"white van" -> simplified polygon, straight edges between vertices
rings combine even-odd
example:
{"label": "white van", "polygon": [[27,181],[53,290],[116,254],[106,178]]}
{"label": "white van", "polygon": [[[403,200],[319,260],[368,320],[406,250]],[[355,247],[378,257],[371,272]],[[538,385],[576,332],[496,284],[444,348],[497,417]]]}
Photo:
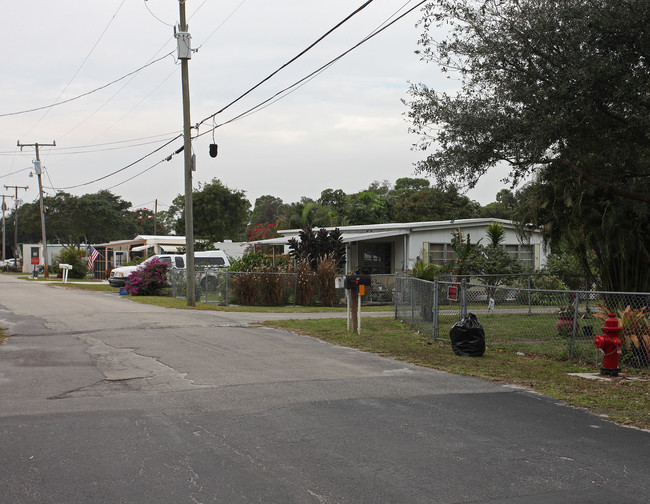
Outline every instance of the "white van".
{"label": "white van", "polygon": [[223,251],[219,250],[212,250],[210,251],[198,251],[194,253],[195,265],[205,266],[209,268],[227,268],[231,265],[227,256]]}
{"label": "white van", "polygon": [[219,271],[230,267],[230,262],[228,257],[222,250],[214,250],[212,251],[199,251],[195,252],[195,265],[197,282],[203,289],[212,290],[216,288]]}
{"label": "white van", "polygon": [[[186,265],[185,255],[173,254],[163,254],[150,257],[140,264],[135,266],[123,266],[112,270],[108,282],[113,287],[123,287],[131,273],[141,268],[154,258],[158,258],[160,261],[168,264],[169,269],[184,269]],[[207,277],[216,276],[215,268],[228,268],[230,264],[228,257],[223,251],[218,250],[195,252],[195,266],[197,269],[197,279],[202,283],[207,283]]]}

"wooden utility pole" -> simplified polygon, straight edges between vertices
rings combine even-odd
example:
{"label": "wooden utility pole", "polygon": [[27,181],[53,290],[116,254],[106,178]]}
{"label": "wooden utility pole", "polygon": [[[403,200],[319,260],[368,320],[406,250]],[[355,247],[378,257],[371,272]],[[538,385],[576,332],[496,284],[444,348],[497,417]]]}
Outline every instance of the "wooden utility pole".
{"label": "wooden utility pole", "polygon": [[190,106],[189,75],[189,59],[191,58],[190,35],[187,30],[185,7],[185,0],[179,0],[180,20],[180,32],[176,33],[178,58],[181,62],[183,108],[184,161],[185,189],[185,212],[186,246],[186,270],[187,306],[195,306],[195,280],[194,247],[193,216],[192,191],[192,156],[191,133]]}
{"label": "wooden utility pole", "polygon": [[3,193],[2,198],[2,252],[1,256],[3,261],[7,260],[6,259],[6,241],[5,237],[6,227],[5,214],[7,207],[5,201],[5,197],[14,197],[10,195],[4,195]]}
{"label": "wooden utility pole", "polygon": [[47,144],[41,144],[37,143],[31,144],[21,144],[18,140],[17,145],[22,151],[23,147],[34,147],[36,154],[36,160],[34,163],[35,171],[37,175],[39,187],[40,211],[42,234],[43,251],[44,273],[45,279],[49,278],[48,263],[48,256],[47,245],[46,228],[43,197],[42,172],[39,151],[39,146],[50,146],[55,147],[57,143]]}
{"label": "wooden utility pole", "polygon": [[157,207],[158,209],[157,199],[155,199],[154,214],[154,236],[157,235]]}
{"label": "wooden utility pole", "polygon": [[17,261],[19,255],[17,234],[18,224],[18,189],[22,189],[27,190],[29,186],[14,186],[4,185],[5,189],[9,189],[11,188],[15,190],[14,203],[15,224],[14,225],[14,259]]}

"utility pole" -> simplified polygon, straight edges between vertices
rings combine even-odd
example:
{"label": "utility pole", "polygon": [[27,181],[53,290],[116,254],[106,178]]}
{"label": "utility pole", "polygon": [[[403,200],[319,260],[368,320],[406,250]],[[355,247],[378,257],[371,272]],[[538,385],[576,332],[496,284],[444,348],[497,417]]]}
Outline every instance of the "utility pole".
{"label": "utility pole", "polygon": [[154,214],[154,236],[158,235],[157,234],[157,207],[158,209],[157,199],[155,199]]}
{"label": "utility pole", "polygon": [[194,247],[193,216],[192,191],[192,155],[190,109],[189,74],[189,59],[191,58],[190,35],[187,30],[185,7],[185,0],[179,0],[180,22],[180,31],[176,33],[178,58],[181,62],[183,110],[184,159],[185,189],[185,212],[186,244],[186,274],[187,296],[187,306],[195,306],[195,280]]}
{"label": "utility pole", "polygon": [[14,228],[14,258],[17,261],[19,255],[17,234],[18,224],[18,189],[22,189],[27,190],[29,186],[12,186],[4,185],[5,189],[15,189],[14,204],[15,223]]}
{"label": "utility pole", "polygon": [[35,171],[38,178],[40,201],[40,210],[42,234],[44,270],[44,277],[49,279],[48,262],[48,255],[47,246],[46,229],[43,197],[42,174],[41,164],[39,152],[39,145],[56,147],[56,144],[54,140],[52,144],[40,144],[36,143],[32,144],[21,144],[19,140],[16,145],[21,148],[21,152],[24,147],[34,147],[36,154],[36,160],[34,163]]}
{"label": "utility pole", "polygon": [[6,244],[5,235],[6,225],[5,214],[7,207],[5,201],[5,197],[14,197],[10,195],[4,195],[3,193],[2,198],[2,253],[1,258],[2,256],[2,261],[6,261]]}

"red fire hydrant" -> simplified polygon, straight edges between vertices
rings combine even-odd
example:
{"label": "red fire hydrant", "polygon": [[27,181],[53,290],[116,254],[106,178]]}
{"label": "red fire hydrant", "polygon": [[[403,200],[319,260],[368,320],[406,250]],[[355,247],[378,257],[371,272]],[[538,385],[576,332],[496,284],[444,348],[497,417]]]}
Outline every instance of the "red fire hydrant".
{"label": "red fire hydrant", "polygon": [[605,322],[605,326],[601,328],[604,334],[596,335],[594,342],[595,346],[600,349],[603,354],[603,365],[601,368],[601,374],[611,376],[618,376],[620,371],[619,364],[619,356],[621,353],[622,340],[618,337],[618,333],[622,330],[614,313],[610,313]]}

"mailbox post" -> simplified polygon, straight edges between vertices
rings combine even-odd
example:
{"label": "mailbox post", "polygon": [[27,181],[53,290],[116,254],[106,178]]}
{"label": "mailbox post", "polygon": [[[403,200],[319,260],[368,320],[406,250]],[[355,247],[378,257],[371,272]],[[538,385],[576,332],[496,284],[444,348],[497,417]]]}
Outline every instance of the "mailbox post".
{"label": "mailbox post", "polygon": [[63,283],[67,283],[68,276],[69,270],[73,269],[72,265],[62,263],[58,265],[60,269],[64,271],[62,273],[63,279]]}
{"label": "mailbox post", "polygon": [[365,287],[371,285],[371,279],[370,275],[346,275],[344,281],[344,287],[345,287],[348,300],[348,330],[356,330],[359,335],[361,331],[361,318],[360,314],[361,300],[360,302],[361,296],[365,294]]}

